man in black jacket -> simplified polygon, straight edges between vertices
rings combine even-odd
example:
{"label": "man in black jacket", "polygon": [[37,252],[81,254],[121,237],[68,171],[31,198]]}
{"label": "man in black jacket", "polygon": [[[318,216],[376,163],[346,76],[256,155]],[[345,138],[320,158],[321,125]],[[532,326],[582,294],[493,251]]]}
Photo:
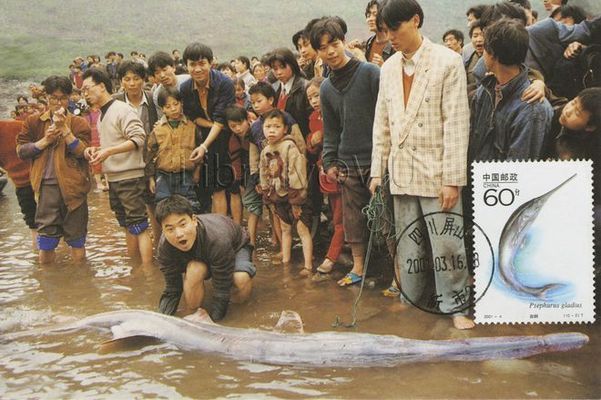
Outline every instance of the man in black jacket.
{"label": "man in black jacket", "polygon": [[233,82],[230,78],[218,70],[211,68],[213,60],[213,52],[208,46],[196,42],[187,46],[183,54],[183,59],[187,66],[191,79],[181,84],[180,90],[183,100],[184,115],[199,127],[202,133],[202,143],[191,153],[191,160],[203,163],[201,183],[203,191],[199,194],[201,203],[205,203],[208,196],[212,199],[212,211],[227,216],[227,207],[226,190],[233,181],[233,174],[228,149],[228,144],[230,133],[227,129],[225,119],[225,109],[235,103],[235,91]]}
{"label": "man in black jacket", "polygon": [[245,301],[252,291],[252,278],[256,273],[256,269],[251,260],[252,248],[246,230],[227,217],[217,214],[193,215],[192,205],[182,196],[174,195],[158,203],[156,210],[157,219],[161,225],[163,232],[157,251],[157,258],[165,279],[165,289],[159,302],[159,312],[172,315],[176,312],[182,293],[186,301],[187,308],[194,311],[201,306],[204,296],[204,280],[212,278],[213,290],[213,300],[208,313],[214,321],[222,319],[226,314],[230,298],[231,285],[235,287],[234,301]]}

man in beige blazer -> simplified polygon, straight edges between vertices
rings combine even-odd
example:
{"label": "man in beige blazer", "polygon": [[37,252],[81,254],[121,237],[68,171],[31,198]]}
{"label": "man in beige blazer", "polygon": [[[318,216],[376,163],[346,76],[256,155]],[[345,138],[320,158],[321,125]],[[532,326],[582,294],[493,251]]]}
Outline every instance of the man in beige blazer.
{"label": "man in beige blazer", "polygon": [[465,73],[460,55],[423,37],[420,32],[423,21],[423,12],[416,0],[391,0],[381,9],[381,17],[393,46],[397,53],[387,60],[382,68],[373,132],[373,146],[370,190],[375,191],[387,169],[390,177],[390,191],[393,196],[396,230],[398,234],[397,259],[400,271],[403,300],[421,308],[451,315],[456,329],[469,329],[475,325],[468,317],[470,288],[463,241],[457,235],[441,234],[445,229],[457,233],[462,223],[462,217],[444,212],[461,214],[460,190],[467,182],[467,152],[469,133],[469,112]]}

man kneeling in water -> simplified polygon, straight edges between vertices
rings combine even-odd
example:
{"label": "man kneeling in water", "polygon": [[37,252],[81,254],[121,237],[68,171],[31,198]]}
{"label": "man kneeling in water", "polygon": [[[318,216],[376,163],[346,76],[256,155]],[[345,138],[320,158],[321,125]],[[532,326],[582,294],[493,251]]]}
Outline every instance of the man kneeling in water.
{"label": "man kneeling in water", "polygon": [[165,278],[165,288],[159,303],[159,312],[172,315],[176,312],[183,291],[188,310],[194,311],[201,306],[204,296],[204,280],[211,278],[213,286],[213,299],[209,312],[210,317],[215,321],[223,319],[227,311],[232,283],[234,288],[232,301],[244,301],[249,297],[252,287],[251,279],[256,274],[256,269],[251,260],[252,248],[246,230],[233,222],[230,218],[217,214],[194,215],[191,204],[183,196],[174,195],[156,204],[156,218],[162,228],[162,234],[157,251],[157,258]]}

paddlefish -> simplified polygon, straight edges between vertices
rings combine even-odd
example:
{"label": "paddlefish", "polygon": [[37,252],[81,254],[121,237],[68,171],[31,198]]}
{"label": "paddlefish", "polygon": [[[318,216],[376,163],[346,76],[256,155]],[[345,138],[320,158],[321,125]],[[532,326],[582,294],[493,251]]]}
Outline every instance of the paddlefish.
{"label": "paddlefish", "polygon": [[[539,353],[565,351],[580,348],[588,342],[588,336],[580,333],[560,333],[541,336],[488,337],[446,340],[414,340],[391,335],[381,335],[365,333],[335,332],[303,333],[300,317],[295,312],[289,311],[284,312],[274,331],[270,331],[222,326],[212,322],[205,313],[193,314],[193,319],[183,319],[154,312],[138,310],[127,310],[95,314],[72,323],[0,335],[0,343],[34,335],[53,334],[90,328],[111,329],[116,339],[108,343],[130,339],[149,337],[173,344],[180,349],[220,355],[234,360],[279,365],[325,367],[390,367],[405,363],[451,361],[479,361],[493,359],[508,359],[528,357]],[[284,317],[289,320],[296,320],[298,329],[293,333],[283,333],[279,326]]]}
{"label": "paddlefish", "polygon": [[540,196],[532,199],[522,205],[513,212],[507,221],[502,231],[499,243],[499,253],[498,268],[500,277],[504,284],[511,289],[517,292],[541,299],[547,299],[548,292],[563,287],[563,284],[556,283],[552,283],[539,287],[534,287],[528,286],[519,281],[516,274],[515,260],[518,252],[523,246],[529,229],[536,219],[542,208],[550,197],[557,191],[576,176],[576,173],[555,188]]}

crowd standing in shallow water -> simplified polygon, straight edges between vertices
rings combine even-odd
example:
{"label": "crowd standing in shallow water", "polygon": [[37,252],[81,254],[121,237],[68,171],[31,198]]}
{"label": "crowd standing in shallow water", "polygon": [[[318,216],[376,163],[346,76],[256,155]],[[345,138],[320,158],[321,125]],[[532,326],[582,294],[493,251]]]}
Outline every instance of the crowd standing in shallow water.
{"label": "crowd standing in shallow water", "polygon": [[[35,102],[21,96],[14,115],[18,121],[2,121],[2,131],[16,140],[3,138],[0,161],[15,184],[20,205],[43,264],[51,262],[61,237],[69,246],[74,260],[84,259],[88,218],[87,195],[94,181],[98,190],[108,191],[112,211],[125,232],[128,254],[150,264],[155,256],[167,282],[158,307],[162,313],[175,314],[183,294],[186,308],[193,312],[204,303],[204,280],[211,278],[214,290],[209,314],[215,321],[225,317],[230,299],[243,301],[251,294],[257,229],[265,208],[268,212],[272,243],[280,249],[273,256],[274,264],[290,263],[294,225],[300,237],[304,261],[299,277],[311,276],[315,282],[329,279],[346,242],[352,252],[352,268],[336,283],[343,288],[365,280],[368,221],[363,211],[374,195],[384,195],[394,216],[389,221],[399,234],[412,221],[428,213],[447,211],[464,215],[466,225],[471,224],[469,166],[472,161],[588,158],[593,160],[596,233],[601,222],[601,172],[601,19],[563,1],[543,1],[550,16],[535,15],[528,0],[515,0],[468,8],[469,44],[459,29],[446,31],[439,44],[420,33],[426,18],[417,0],[371,1],[366,5],[365,18],[372,36],[364,42],[346,40],[346,25],[340,17],[315,18],[291,37],[297,54],[287,48],[274,49],[259,59],[240,56],[230,63],[216,64],[211,47],[194,41],[181,53],[157,51],[148,58],[134,50],[126,61],[121,53],[109,52],[103,65],[98,56],[74,58],[69,77],[51,76],[30,90]],[[454,293],[470,284],[469,268],[450,273],[412,274],[409,266],[394,262],[394,280],[385,293],[406,302],[429,295],[426,280],[433,280],[438,312],[449,314],[456,329],[473,328],[468,302],[458,303]],[[387,243],[391,261],[397,254],[470,260],[469,243],[451,244],[434,235],[426,248],[408,248],[402,243]],[[321,234],[322,214],[327,215],[332,235],[326,239]],[[326,251],[317,268],[314,259]]]}

